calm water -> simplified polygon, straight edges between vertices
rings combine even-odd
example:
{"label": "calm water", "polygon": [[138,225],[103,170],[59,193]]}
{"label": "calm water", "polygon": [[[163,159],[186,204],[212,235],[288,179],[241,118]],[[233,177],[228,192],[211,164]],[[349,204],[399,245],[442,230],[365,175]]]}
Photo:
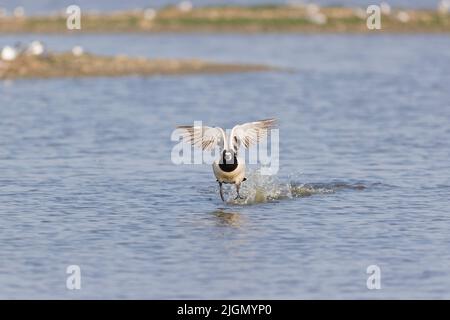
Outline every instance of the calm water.
{"label": "calm water", "polygon": [[[23,6],[28,14],[39,14],[64,10],[67,6],[75,4],[80,6],[84,10],[108,11],[115,10],[126,10],[138,8],[153,7],[161,7],[169,5],[177,5],[182,0],[130,0],[126,1],[118,0],[99,1],[85,0],[57,0],[3,0],[0,6],[12,11],[16,6]],[[289,2],[288,0],[192,0],[193,6],[218,5],[247,5],[270,4],[285,4]],[[394,6],[401,7],[432,8],[436,8],[438,0],[391,0],[387,2]],[[370,0],[321,0],[309,1],[305,0],[304,3],[312,2],[324,5],[367,6],[378,3]]]}
{"label": "calm water", "polygon": [[[0,83],[0,298],[450,298],[450,161],[450,37],[446,36],[244,35],[156,35],[86,36],[74,37],[40,36],[52,49],[62,50],[81,43],[88,51],[160,57],[197,57],[220,61],[254,62],[296,68],[293,72],[276,72],[249,74],[47,80],[26,80]],[[272,116],[279,118],[281,143],[280,173],[269,180],[252,172],[242,191],[248,204],[221,203],[210,166],[175,166],[170,160],[172,128],[198,120],[230,128],[233,124]],[[79,292],[66,290],[66,266],[73,264],[81,266],[82,288]],[[382,290],[366,289],[366,266],[377,264],[382,271]],[[29,41],[37,36],[0,36],[0,45],[16,40]],[[256,193],[275,200],[267,202],[254,200]]]}

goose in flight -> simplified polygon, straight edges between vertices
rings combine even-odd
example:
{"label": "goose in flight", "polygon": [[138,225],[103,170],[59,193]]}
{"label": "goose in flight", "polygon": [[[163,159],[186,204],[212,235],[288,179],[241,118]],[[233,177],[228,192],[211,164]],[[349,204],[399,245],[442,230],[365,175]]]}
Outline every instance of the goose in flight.
{"label": "goose in flight", "polygon": [[205,151],[212,151],[217,145],[220,149],[220,157],[213,162],[213,171],[219,185],[221,200],[224,201],[222,184],[233,184],[236,186],[237,196],[235,199],[243,199],[240,195],[239,191],[242,182],[246,180],[245,175],[245,162],[238,156],[238,152],[241,145],[247,148],[259,142],[261,138],[265,137],[270,129],[276,126],[276,119],[273,118],[246,123],[234,126],[228,137],[223,129],[219,127],[199,126],[178,126],[177,129],[183,129],[182,139],[196,147],[198,147]]}

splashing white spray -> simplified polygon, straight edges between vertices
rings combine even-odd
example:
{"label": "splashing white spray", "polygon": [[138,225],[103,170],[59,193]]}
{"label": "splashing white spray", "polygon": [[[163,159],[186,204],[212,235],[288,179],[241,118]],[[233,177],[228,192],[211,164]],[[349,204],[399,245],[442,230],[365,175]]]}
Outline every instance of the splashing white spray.
{"label": "splashing white spray", "polygon": [[[334,193],[336,189],[345,187],[345,184],[307,184],[289,181],[290,182],[282,182],[276,175],[270,176],[261,174],[259,169],[255,171],[249,171],[247,175],[247,181],[242,184],[241,194],[245,199],[233,199],[234,193],[231,197],[231,191],[228,192],[228,204],[247,205],[277,201],[285,199],[288,199],[311,196],[315,194],[325,194]],[[347,188],[353,188],[350,184]]]}

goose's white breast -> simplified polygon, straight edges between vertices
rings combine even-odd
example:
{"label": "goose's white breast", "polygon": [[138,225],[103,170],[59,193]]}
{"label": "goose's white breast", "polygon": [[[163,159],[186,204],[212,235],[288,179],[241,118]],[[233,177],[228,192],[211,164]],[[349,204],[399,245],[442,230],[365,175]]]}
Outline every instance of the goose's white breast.
{"label": "goose's white breast", "polygon": [[245,176],[245,164],[242,159],[238,158],[238,165],[236,169],[230,172],[226,172],[222,170],[219,166],[219,162],[217,159],[213,164],[213,169],[216,179],[224,183],[229,183],[240,184],[243,180]]}

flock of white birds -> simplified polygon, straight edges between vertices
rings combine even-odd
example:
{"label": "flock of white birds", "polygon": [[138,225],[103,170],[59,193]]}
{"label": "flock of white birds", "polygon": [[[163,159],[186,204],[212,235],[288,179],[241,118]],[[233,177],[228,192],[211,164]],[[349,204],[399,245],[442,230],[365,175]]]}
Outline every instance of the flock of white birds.
{"label": "flock of white birds", "polygon": [[[4,61],[14,61],[19,55],[24,54],[36,56],[44,55],[46,51],[44,45],[39,41],[33,41],[25,48],[21,45],[17,45],[13,46],[7,45],[2,48],[0,54],[0,59]],[[313,3],[306,3],[300,0],[289,0],[288,5],[295,7],[305,7],[309,20],[313,23],[321,25],[326,24],[328,19],[326,15],[321,11],[321,7],[317,4]],[[441,14],[448,14],[450,11],[450,0],[440,0],[437,7],[437,11]],[[177,7],[180,11],[187,12],[191,11],[193,9],[193,5],[191,1],[186,0],[178,3]],[[404,11],[398,11],[395,16],[398,21],[405,23],[410,22],[410,16],[408,12]],[[387,15],[391,15],[393,12],[390,5],[386,2],[381,2],[380,7],[382,14]],[[144,17],[149,20],[151,20],[155,18],[157,14],[156,10],[152,8],[144,9]],[[16,7],[12,12],[12,16],[16,18],[21,18],[25,17],[25,9],[22,7]],[[85,50],[80,46],[76,46],[72,48],[72,54],[75,56],[82,56]],[[361,18],[365,18],[366,14],[365,10],[361,8],[354,8],[354,14]],[[8,16],[6,9],[0,7],[0,18]]]}
{"label": "flock of white birds", "polygon": [[[13,46],[7,45],[2,48],[0,52],[0,60],[5,61],[14,61],[18,57],[23,54],[35,56],[41,56],[45,54],[46,50],[42,42],[37,40],[31,42],[28,46],[24,47],[23,45],[19,44]],[[184,0],[180,2],[177,6],[178,9],[183,12],[188,12],[193,9],[193,5],[191,1]],[[25,18],[25,9],[22,7],[16,7],[12,12],[12,17],[17,18]],[[155,18],[157,14],[156,10],[152,8],[144,9],[144,17],[149,20],[151,20]],[[78,45],[73,47],[71,51],[74,56],[80,56],[84,54],[84,48]],[[0,7],[0,18],[7,17],[8,13],[6,9]]]}
{"label": "flock of white birds", "polygon": [[[13,61],[17,59],[20,55],[35,56],[43,56],[47,53],[47,49],[41,41],[36,40],[26,45],[20,44],[20,43],[13,46],[7,45],[2,48],[0,52],[0,61]],[[74,56],[80,56],[84,54],[84,49],[80,46],[74,46],[71,51]]]}
{"label": "flock of white birds", "polygon": [[[0,18],[2,18],[10,16],[16,18],[23,18],[26,16],[24,7],[20,6],[18,6],[11,11],[11,15],[9,15],[8,11],[4,8],[0,7]],[[176,5],[177,9],[183,12],[191,12],[194,7],[193,3],[192,2],[187,0],[183,0]],[[157,10],[151,7],[143,9],[144,17],[149,20],[151,20],[155,18],[157,14]],[[63,14],[67,13],[63,10],[59,11],[58,12],[57,10],[58,14]]]}
{"label": "flock of white birds", "polygon": [[32,41],[29,45],[25,46],[18,44],[14,45],[16,46],[11,46],[7,45],[3,47],[0,53],[0,58],[4,61],[12,61],[16,59],[20,54],[23,54],[35,56],[40,56],[45,54],[45,48],[42,42],[38,41]]}

